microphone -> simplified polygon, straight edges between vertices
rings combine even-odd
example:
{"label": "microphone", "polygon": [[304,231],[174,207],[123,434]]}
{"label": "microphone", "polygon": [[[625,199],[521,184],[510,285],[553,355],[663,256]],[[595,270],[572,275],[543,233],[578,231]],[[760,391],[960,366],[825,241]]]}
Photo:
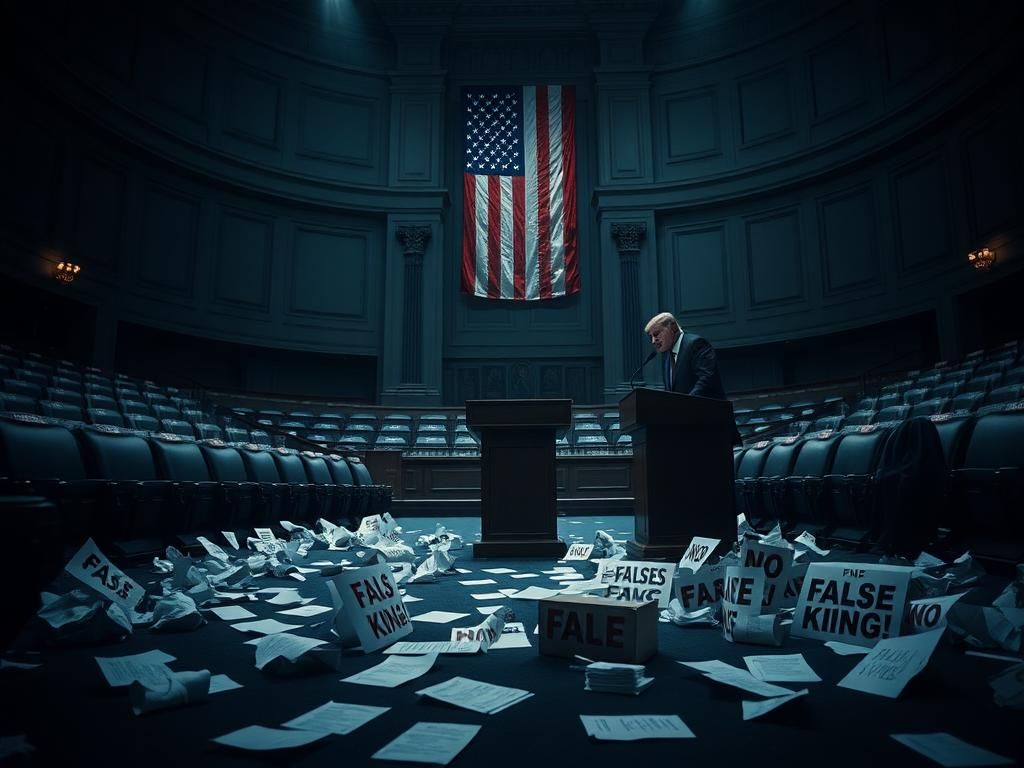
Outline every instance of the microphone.
{"label": "microphone", "polygon": [[633,373],[630,378],[629,382],[631,389],[635,389],[634,380],[635,378],[649,362],[655,358],[657,354],[657,350],[652,350],[645,360],[641,364]]}

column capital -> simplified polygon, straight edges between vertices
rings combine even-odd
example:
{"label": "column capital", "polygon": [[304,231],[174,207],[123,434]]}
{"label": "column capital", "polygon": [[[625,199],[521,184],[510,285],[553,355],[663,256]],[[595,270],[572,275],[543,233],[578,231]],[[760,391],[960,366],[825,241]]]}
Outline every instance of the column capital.
{"label": "column capital", "polygon": [[616,222],[611,225],[611,234],[615,241],[618,253],[622,258],[639,255],[641,241],[646,237],[647,226],[645,222]]}
{"label": "column capital", "polygon": [[404,256],[408,258],[417,258],[422,259],[431,236],[431,229],[428,227],[408,225],[410,226],[399,226],[395,231],[396,236],[402,247]]}

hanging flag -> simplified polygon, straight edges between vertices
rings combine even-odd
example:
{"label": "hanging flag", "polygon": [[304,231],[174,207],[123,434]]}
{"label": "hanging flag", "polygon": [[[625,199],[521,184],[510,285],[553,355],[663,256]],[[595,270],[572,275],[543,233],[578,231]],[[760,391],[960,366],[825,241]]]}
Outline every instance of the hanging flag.
{"label": "hanging flag", "polygon": [[575,120],[575,89],[570,85],[464,87],[462,93],[462,124],[464,128],[464,198],[462,282],[465,292],[485,298],[516,300],[542,300],[579,292],[574,132]]}

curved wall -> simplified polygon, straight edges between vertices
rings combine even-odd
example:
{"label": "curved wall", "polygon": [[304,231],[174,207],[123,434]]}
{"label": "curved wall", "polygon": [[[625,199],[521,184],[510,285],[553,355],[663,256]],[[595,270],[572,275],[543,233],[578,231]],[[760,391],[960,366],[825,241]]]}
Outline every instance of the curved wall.
{"label": "curved wall", "polygon": [[[13,159],[0,224],[5,274],[48,287],[50,263],[65,253],[86,267],[75,296],[98,307],[96,357],[109,359],[119,321],[228,341],[379,358],[377,392],[382,402],[455,403],[472,396],[570,396],[585,403],[611,399],[622,390],[644,342],[639,326],[651,313],[667,308],[722,347],[742,347],[848,329],[924,312],[934,312],[944,354],[959,352],[955,296],[1017,269],[1023,195],[1020,11],[1016,3],[702,2],[526,0],[516,5],[386,1],[300,5],[241,0],[232,3],[106,4],[53,3],[16,12],[17,73],[9,85],[10,117],[0,128]],[[577,85],[582,294],[544,306],[504,306],[471,299],[458,293],[461,206],[458,89],[474,82],[546,82]],[[1000,266],[988,276],[967,273],[963,254],[983,244],[998,248]],[[622,241],[623,228],[642,229],[635,254]],[[409,285],[422,296],[421,306],[407,302]]]}

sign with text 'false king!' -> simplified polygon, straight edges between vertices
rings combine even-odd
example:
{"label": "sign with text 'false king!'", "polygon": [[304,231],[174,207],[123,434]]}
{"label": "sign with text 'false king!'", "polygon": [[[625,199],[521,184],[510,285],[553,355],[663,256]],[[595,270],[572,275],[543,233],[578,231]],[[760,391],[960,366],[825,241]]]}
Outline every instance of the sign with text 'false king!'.
{"label": "sign with text 'false king!'", "polygon": [[791,632],[794,636],[828,640],[836,640],[864,646],[872,646],[881,639],[899,636],[906,601],[911,569],[905,567],[855,563],[812,563],[808,567],[797,604]]}
{"label": "sign with text 'false king!'", "polygon": [[392,643],[412,633],[413,627],[395,581],[387,565],[373,565],[343,572],[334,577],[329,584],[337,610],[334,621],[335,627],[343,645],[355,644],[356,637],[364,653],[369,653]]}

